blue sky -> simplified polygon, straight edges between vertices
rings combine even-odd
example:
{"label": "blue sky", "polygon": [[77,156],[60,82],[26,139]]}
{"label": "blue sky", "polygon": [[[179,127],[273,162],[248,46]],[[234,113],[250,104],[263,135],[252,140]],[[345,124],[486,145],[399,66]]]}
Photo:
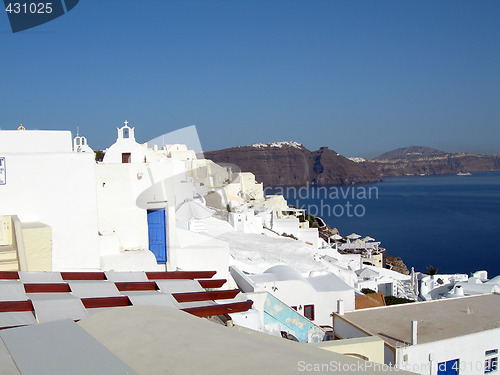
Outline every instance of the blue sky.
{"label": "blue sky", "polygon": [[0,128],[15,129],[22,122],[27,129],[76,129],[77,124],[94,149],[106,148],[116,140],[116,128],[126,120],[136,128],[137,141],[146,141],[164,133],[196,124],[204,151],[255,143],[288,140],[300,142],[313,151],[324,145],[348,156],[373,156],[399,147],[421,145],[457,152],[500,153],[500,1],[429,0],[353,1],[329,0],[287,1],[271,0],[259,1],[82,0],[74,9],[62,17],[33,29],[12,34],[5,11],[0,14],[1,77],[0,92]]}

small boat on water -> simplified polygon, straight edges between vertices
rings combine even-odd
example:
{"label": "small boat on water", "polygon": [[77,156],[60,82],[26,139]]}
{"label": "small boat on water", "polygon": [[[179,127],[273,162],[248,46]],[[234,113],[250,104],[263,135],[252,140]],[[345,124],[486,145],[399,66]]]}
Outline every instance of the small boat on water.
{"label": "small boat on water", "polygon": [[472,174],[469,172],[460,172],[456,174],[458,175],[456,176],[469,176]]}

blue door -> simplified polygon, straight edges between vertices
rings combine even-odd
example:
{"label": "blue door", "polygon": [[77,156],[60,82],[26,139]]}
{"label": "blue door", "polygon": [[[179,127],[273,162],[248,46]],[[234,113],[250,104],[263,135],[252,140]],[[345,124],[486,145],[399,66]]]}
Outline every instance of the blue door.
{"label": "blue door", "polygon": [[147,213],[148,228],[149,240],[149,249],[153,252],[156,257],[158,264],[165,264],[167,257],[166,235],[165,214],[165,209],[158,210],[148,210]]}

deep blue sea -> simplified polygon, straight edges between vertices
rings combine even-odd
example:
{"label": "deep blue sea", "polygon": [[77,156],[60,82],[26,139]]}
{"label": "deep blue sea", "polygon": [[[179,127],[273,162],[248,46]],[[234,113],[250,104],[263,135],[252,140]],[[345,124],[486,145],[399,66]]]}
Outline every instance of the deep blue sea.
{"label": "deep blue sea", "polygon": [[315,187],[266,189],[266,194],[281,193],[287,198],[288,204],[307,209],[311,213],[322,217],[331,228],[336,227],[342,236],[346,236],[354,232],[364,237],[368,235],[382,242],[381,246],[387,249],[388,256],[400,256],[409,268],[425,272],[428,265],[438,267],[440,273],[469,273],[479,270],[487,270],[489,278],[500,274],[500,171],[487,173],[474,173],[470,176],[445,175],[433,176],[413,176],[388,178],[381,182],[374,184],[337,187]]}

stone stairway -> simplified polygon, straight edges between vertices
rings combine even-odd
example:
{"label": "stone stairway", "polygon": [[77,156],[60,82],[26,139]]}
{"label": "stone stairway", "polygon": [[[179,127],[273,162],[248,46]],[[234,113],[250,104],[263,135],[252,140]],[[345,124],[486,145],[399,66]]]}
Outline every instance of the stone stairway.
{"label": "stone stairway", "polygon": [[410,282],[403,282],[398,280],[397,283],[397,290],[398,296],[396,297],[404,298],[416,301],[418,300],[418,296],[415,293]]}

